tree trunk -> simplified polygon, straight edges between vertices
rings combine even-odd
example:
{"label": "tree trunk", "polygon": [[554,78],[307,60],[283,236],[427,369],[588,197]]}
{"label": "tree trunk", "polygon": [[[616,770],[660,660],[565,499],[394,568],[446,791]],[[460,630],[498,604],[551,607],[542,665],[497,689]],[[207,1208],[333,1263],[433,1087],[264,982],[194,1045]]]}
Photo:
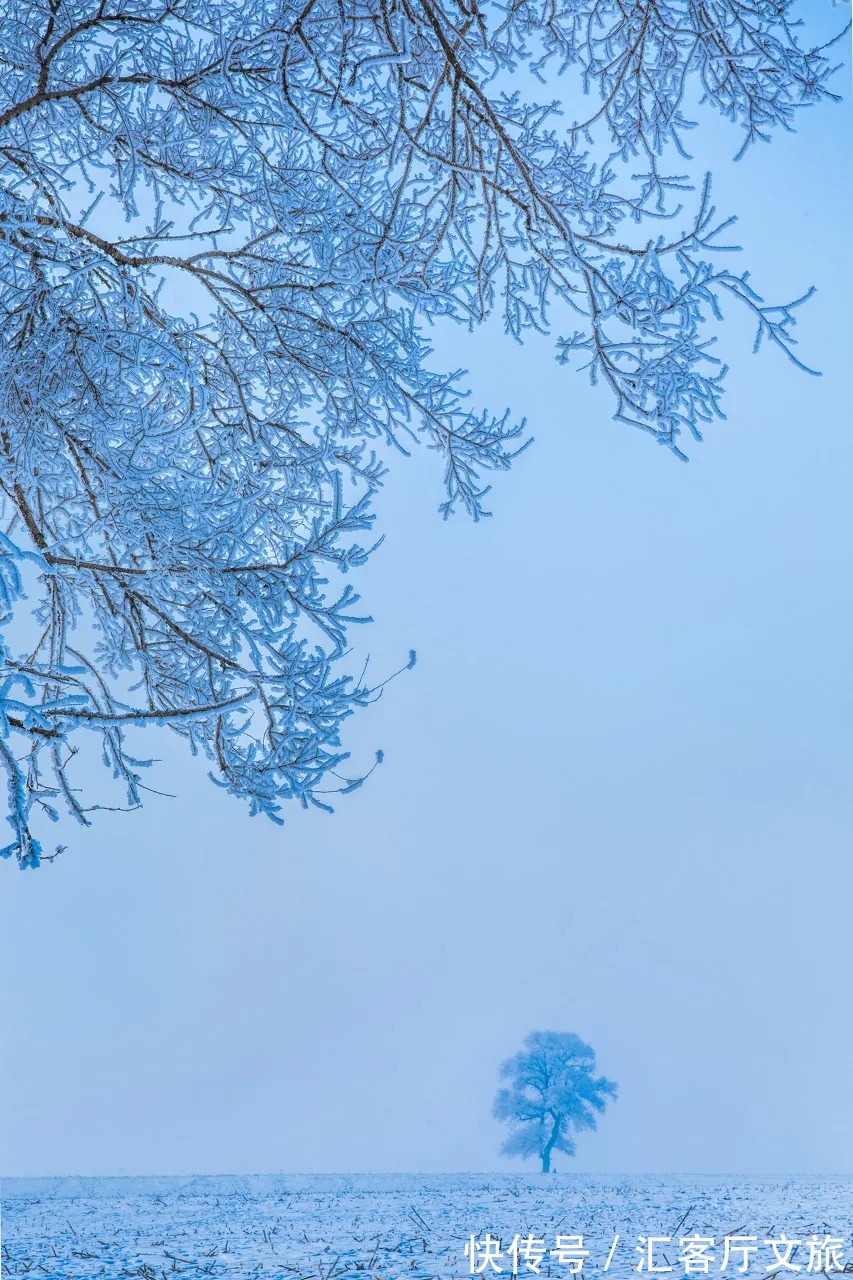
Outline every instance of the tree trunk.
{"label": "tree trunk", "polygon": [[551,1133],[547,1143],[541,1152],[542,1168],[542,1173],[550,1173],[550,1166],[551,1154],[557,1139],[559,1132],[561,1117],[555,1115]]}

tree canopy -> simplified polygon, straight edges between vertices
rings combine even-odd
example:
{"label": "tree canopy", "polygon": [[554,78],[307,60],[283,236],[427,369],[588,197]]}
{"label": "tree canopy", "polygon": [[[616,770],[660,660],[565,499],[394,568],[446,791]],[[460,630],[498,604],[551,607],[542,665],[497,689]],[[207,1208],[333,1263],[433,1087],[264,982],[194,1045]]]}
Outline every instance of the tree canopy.
{"label": "tree canopy", "polygon": [[541,1160],[542,1172],[550,1172],[552,1155],[556,1151],[574,1156],[576,1148],[570,1133],[596,1129],[598,1115],[604,1111],[609,1100],[617,1097],[617,1085],[604,1077],[596,1075],[596,1057],[592,1047],[572,1033],[540,1031],[526,1035],[523,1049],[500,1065],[500,1076],[510,1083],[497,1093],[493,1108],[495,1118],[509,1125],[510,1131],[501,1148],[501,1153],[508,1156],[535,1157]]}
{"label": "tree canopy", "polygon": [[[36,821],[68,811],[83,824],[100,804],[75,781],[75,755],[93,741],[129,807],[141,803],[145,762],[129,751],[128,731],[149,722],[168,726],[209,763],[214,781],[276,821],[286,799],[326,807],[325,792],[357,786],[362,776],[342,775],[341,724],[375,692],[347,657],[358,597],[344,575],[364,564],[374,542],[372,501],[392,458],[422,439],[443,459],[444,510],[483,515],[488,472],[506,469],[526,440],[524,424],[507,413],[471,410],[461,373],[433,367],[426,329],[436,319],[475,325],[498,311],[512,336],[554,328],[558,358],[586,370],[609,395],[613,412],[677,454],[720,413],[725,371],[709,350],[722,301],[733,300],[752,313],[758,337],[793,355],[794,305],[767,305],[717,251],[729,221],[714,214],[708,179],[679,223],[685,183],[670,170],[692,119],[724,115],[737,128],[737,151],[794,125],[799,108],[830,97],[831,52],[801,40],[791,0],[508,0],[19,0],[0,15],[0,587],[3,615],[0,757],[7,779],[12,840],[2,853],[32,867],[44,856]],[[560,72],[585,110],[576,118],[554,93]]]}

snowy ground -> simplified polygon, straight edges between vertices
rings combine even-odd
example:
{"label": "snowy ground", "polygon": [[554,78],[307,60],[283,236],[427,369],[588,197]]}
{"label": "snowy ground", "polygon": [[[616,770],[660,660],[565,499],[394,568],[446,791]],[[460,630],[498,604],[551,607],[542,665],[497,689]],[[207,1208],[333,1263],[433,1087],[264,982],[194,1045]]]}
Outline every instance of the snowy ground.
{"label": "snowy ground", "polygon": [[[518,1275],[569,1277],[577,1264],[550,1252],[559,1236],[583,1236],[582,1247],[589,1251],[581,1275],[602,1275],[610,1254],[609,1276],[637,1276],[639,1236],[672,1237],[653,1246],[652,1263],[673,1275],[741,1275],[744,1258],[753,1277],[817,1274],[828,1260],[808,1245],[829,1236],[843,1241],[837,1261],[853,1272],[853,1178],[754,1179],[709,1177],[624,1177],[559,1174],[555,1175],[377,1175],[3,1180],[2,1189],[2,1275],[72,1280],[136,1276],[151,1280],[206,1276],[330,1280],[358,1270],[365,1279],[461,1277],[471,1274],[464,1246],[473,1234],[479,1244],[474,1264],[495,1276],[495,1265],[484,1262],[483,1237],[499,1238],[501,1254],[495,1261],[502,1274],[512,1275],[511,1242],[519,1236]],[[689,1247],[680,1242],[698,1236],[716,1243],[702,1246],[704,1261],[688,1266]],[[803,1240],[795,1251],[780,1250],[789,1265],[779,1272],[780,1257],[767,1240]],[[734,1251],[736,1237],[756,1237],[755,1253]],[[542,1243],[524,1253],[527,1236]],[[725,1263],[725,1236],[732,1242]]]}

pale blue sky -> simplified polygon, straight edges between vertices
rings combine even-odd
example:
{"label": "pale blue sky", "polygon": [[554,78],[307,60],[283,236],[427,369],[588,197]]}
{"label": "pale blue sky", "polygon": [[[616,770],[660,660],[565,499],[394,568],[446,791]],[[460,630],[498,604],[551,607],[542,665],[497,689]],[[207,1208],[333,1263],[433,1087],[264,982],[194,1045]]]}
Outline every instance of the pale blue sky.
{"label": "pale blue sky", "polygon": [[725,345],[733,363],[725,422],[713,428],[685,467],[640,434],[610,422],[607,396],[555,363],[550,342],[517,348],[493,332],[440,338],[448,360],[469,366],[476,399],[526,413],[537,443],[495,487],[491,522],[440,521],[437,460],[426,452],[397,466],[380,505],[387,540],[359,584],[377,624],[355,635],[378,673],[397,667],[415,645],[420,662],[352,725],[348,743],[362,760],[382,745],[386,764],[334,814],[291,812],[284,830],[252,819],[169,741],[159,784],[178,793],[130,816],[103,815],[90,833],[69,829],[70,852],[37,874],[1,867],[3,1168],[8,1174],[503,1169],[490,1112],[498,1064],[532,1027],[574,1030],[591,1041],[622,1094],[595,1134],[582,1136],[573,1169],[618,1171],[850,1171],[853,1138],[850,1074],[851,727],[850,346],[850,104],[804,114],[799,132],[728,166],[736,139],[721,121],[703,135],[720,210],[740,213],[739,235],[757,287],[778,298],[819,287],[801,322],[802,352],[825,376],[810,380],[770,351],[752,359],[749,335],[734,316]]}

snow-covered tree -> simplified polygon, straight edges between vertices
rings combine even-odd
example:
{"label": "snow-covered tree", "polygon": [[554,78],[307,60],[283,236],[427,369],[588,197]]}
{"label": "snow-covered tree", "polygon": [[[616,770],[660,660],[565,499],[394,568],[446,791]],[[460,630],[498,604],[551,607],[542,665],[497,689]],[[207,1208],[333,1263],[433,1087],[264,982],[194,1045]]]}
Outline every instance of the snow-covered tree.
{"label": "snow-covered tree", "polygon": [[[342,775],[341,723],[373,693],[346,658],[356,593],[338,578],[363,564],[371,548],[372,502],[389,457],[422,439],[443,458],[445,510],[482,515],[486,472],[505,469],[526,438],[521,422],[469,408],[459,373],[432,367],[424,326],[445,317],[471,326],[499,310],[511,335],[556,325],[559,359],[583,367],[609,391],[617,415],[676,452],[719,414],[724,371],[708,349],[723,299],[748,308],[762,338],[792,355],[792,306],[769,307],[717,252],[720,230],[706,180],[689,217],[672,204],[687,197],[669,165],[689,124],[686,99],[735,123],[739,149],[793,124],[800,107],[829,97],[830,53],[800,40],[788,0],[285,0],[16,0],[0,9],[0,586],[3,616],[0,759],[7,778],[12,841],[1,852],[33,867],[43,854],[32,821],[67,810],[84,824],[98,804],[82,791],[71,761],[92,740],[132,807],[142,800],[142,762],[129,752],[127,731],[150,722],[168,726],[209,762],[215,780],[269,818],[290,798],[323,806],[322,792],[359,785]],[[558,72],[589,95],[561,112],[553,86]]]}
{"label": "snow-covered tree", "polygon": [[576,1148],[570,1133],[596,1129],[597,1115],[604,1111],[608,1101],[617,1097],[617,1085],[602,1076],[596,1075],[596,1057],[592,1048],[573,1033],[541,1031],[527,1034],[523,1049],[500,1065],[500,1077],[510,1083],[498,1091],[493,1106],[495,1118],[510,1125],[510,1133],[500,1148],[503,1155],[540,1158],[542,1172],[550,1172],[552,1154],[557,1151],[573,1156]]}

